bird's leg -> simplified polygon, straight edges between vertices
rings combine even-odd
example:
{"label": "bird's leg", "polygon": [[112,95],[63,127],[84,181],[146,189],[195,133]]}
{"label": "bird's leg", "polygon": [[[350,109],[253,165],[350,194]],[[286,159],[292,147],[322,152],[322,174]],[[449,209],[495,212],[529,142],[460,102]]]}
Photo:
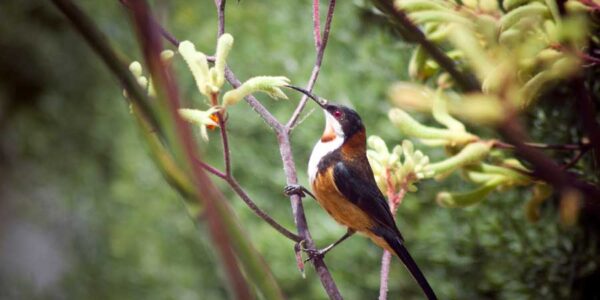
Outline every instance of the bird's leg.
{"label": "bird's leg", "polygon": [[309,258],[304,262],[314,259],[316,257],[322,257],[336,246],[338,245],[350,237],[355,233],[355,231],[349,228],[345,234],[339,239],[333,243],[326,247],[318,250],[302,249],[308,254]]}
{"label": "bird's leg", "polygon": [[316,197],[307,189],[301,185],[297,184],[291,184],[293,185],[289,185],[284,188],[284,193],[286,196],[297,195],[302,198],[307,196],[305,195],[307,194],[309,195],[316,200]]}

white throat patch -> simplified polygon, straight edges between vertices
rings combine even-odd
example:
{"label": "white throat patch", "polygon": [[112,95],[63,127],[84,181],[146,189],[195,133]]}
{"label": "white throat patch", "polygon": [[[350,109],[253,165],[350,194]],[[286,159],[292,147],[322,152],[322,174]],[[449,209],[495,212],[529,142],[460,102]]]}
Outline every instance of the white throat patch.
{"label": "white throat patch", "polygon": [[313,149],[311,156],[309,160],[308,168],[309,182],[312,184],[316,177],[318,170],[318,165],[323,157],[339,148],[343,144],[344,140],[344,134],[341,125],[332,115],[325,111],[326,121],[326,126],[330,125],[333,127],[335,134],[335,138],[326,142],[319,140]]}

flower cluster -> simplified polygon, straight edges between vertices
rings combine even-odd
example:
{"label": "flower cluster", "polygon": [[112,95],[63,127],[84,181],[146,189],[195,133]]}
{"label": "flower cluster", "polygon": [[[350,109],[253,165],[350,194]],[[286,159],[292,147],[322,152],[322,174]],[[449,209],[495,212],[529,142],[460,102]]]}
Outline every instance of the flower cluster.
{"label": "flower cluster", "polygon": [[385,142],[378,136],[369,136],[367,143],[369,147],[367,151],[367,156],[372,167],[378,187],[385,195],[390,187],[395,191],[402,189],[412,192],[418,191],[415,184],[419,180],[433,176],[434,172],[427,169],[429,162],[429,158],[420,151],[415,151],[412,143],[408,140],[404,140],[401,145],[396,145],[390,153]]}
{"label": "flower cluster", "polygon": [[[213,67],[209,67],[208,56],[202,52],[197,50],[194,44],[189,41],[182,41],[178,47],[178,51],[191,72],[199,93],[208,99],[209,108],[205,110],[190,108],[183,108],[179,110],[180,116],[185,120],[199,126],[202,138],[208,142],[207,128],[219,127],[218,119],[223,117],[223,111],[228,107],[237,103],[245,97],[255,92],[263,92],[275,99],[288,99],[280,88],[290,83],[288,78],[281,76],[259,76],[251,78],[235,89],[228,91],[223,95],[221,103],[219,103],[219,96],[225,80],[226,60],[233,45],[234,40],[232,36],[226,33],[218,39]],[[136,78],[141,87],[147,91],[149,96],[154,97],[156,94],[151,80],[143,75],[141,64],[136,61],[131,64],[129,69]],[[161,53],[161,60],[170,61],[174,55],[174,51],[166,50]]]}
{"label": "flower cluster", "polygon": [[[586,48],[586,14],[591,8],[579,1],[573,0],[564,1],[565,14],[561,15],[555,1],[535,1],[509,0],[505,1],[487,0],[454,1],[434,0],[396,0],[396,6],[406,12],[409,18],[421,27],[429,40],[440,46],[452,60],[456,61],[459,66],[472,70],[481,83],[482,93],[467,95],[452,93],[443,96],[469,102],[461,107],[472,107],[465,113],[458,111],[458,116],[473,117],[479,121],[496,122],[503,114],[505,107],[498,104],[504,101],[518,108],[527,108],[536,100],[541,91],[555,80],[566,78],[578,70],[581,65],[581,59],[576,54]],[[425,81],[438,75],[438,87],[447,87],[452,84],[442,67],[429,57],[422,46],[417,46],[412,55],[409,65],[409,75],[414,79]],[[485,115],[476,114],[480,110],[485,110]],[[399,96],[399,101],[407,98]],[[481,100],[487,101],[482,105]]]}
{"label": "flower cluster", "polygon": [[[455,207],[471,205],[477,203],[498,188],[505,188],[518,185],[530,185],[534,182],[527,174],[528,170],[515,159],[509,157],[487,163],[492,151],[493,141],[482,140],[476,135],[467,131],[465,125],[450,114],[449,109],[456,110],[458,114],[467,115],[471,113],[467,107],[452,105],[448,105],[448,99],[442,95],[440,87],[437,92],[427,89],[420,89],[416,85],[403,83],[394,87],[397,95],[399,89],[407,99],[405,103],[408,108],[423,110],[429,110],[435,120],[443,126],[443,128],[425,125],[416,120],[403,110],[399,108],[392,109],[389,113],[389,118],[399,129],[404,136],[417,138],[426,145],[433,146],[443,146],[450,156],[442,161],[428,163],[419,170],[425,172],[423,177],[434,177],[440,181],[456,171],[461,170],[465,179],[477,185],[475,189],[471,191],[458,193],[443,191],[436,196],[438,204],[449,207]],[[374,140],[371,147],[381,149],[379,152],[385,152],[384,145],[375,146],[384,142]],[[412,143],[405,147],[403,142],[403,152],[412,151]],[[418,150],[414,155],[419,158],[422,154]],[[399,153],[397,149],[392,152]]]}

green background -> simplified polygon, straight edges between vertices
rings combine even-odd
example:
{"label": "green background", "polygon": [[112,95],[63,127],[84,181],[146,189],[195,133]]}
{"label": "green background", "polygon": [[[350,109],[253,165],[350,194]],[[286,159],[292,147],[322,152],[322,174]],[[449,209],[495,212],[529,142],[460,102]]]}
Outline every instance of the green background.
{"label": "green background", "polygon": [[[122,97],[121,87],[60,14],[46,1],[25,0],[0,2],[0,299],[224,299],[228,297],[204,224],[196,224],[178,194],[167,184],[153,163],[139,131]],[[560,299],[581,297],[587,283],[599,282],[597,242],[586,227],[564,228],[558,224],[554,202],[545,203],[539,223],[526,222],[523,208],[531,192],[519,189],[494,194],[480,205],[464,209],[445,209],[434,203],[435,194],[444,189],[456,190],[469,189],[456,175],[443,182],[428,181],[420,184],[418,192],[405,197],[398,214],[398,225],[407,241],[407,245],[441,299]],[[321,96],[354,107],[364,119],[368,134],[378,134],[391,146],[404,139],[386,118],[389,105],[386,94],[390,84],[407,79],[406,67],[412,49],[376,19],[362,1],[339,1],[325,58],[315,92]],[[236,38],[228,63],[241,80],[258,75],[285,75],[300,87],[306,85],[315,59],[310,1],[244,1],[227,3],[226,30]],[[234,175],[259,206],[288,228],[294,228],[289,201],[281,192],[286,182],[274,133],[244,102],[230,108],[230,132]],[[289,299],[322,299],[327,298],[313,269],[308,268],[305,280],[296,268],[292,243],[254,215],[223,182],[215,178],[258,251],[262,254]],[[378,293],[381,250],[362,237],[354,237],[329,254],[325,260],[346,299],[374,299]],[[202,52],[213,53],[216,37],[216,16],[213,1],[154,1],[161,22],[180,40],[191,40]],[[132,62],[141,58],[127,13],[117,1],[76,1],[89,13],[117,50]],[[305,113],[313,111],[292,134],[292,146],[301,184],[307,184],[306,167],[312,147],[322,132],[323,118],[311,103]],[[532,135],[544,141],[569,142],[574,129],[564,126],[549,131],[550,122],[572,118],[558,106],[548,105],[531,114]],[[318,245],[325,246],[345,232],[311,199],[304,201],[310,229]],[[422,299],[421,291],[398,261],[392,263],[389,299]],[[176,58],[177,79],[183,98],[197,107],[203,104],[185,64]],[[300,96],[289,92],[290,100],[276,102],[259,94],[259,99],[280,121],[289,118]],[[218,131],[210,131],[210,143],[199,142],[205,161],[222,168]],[[416,144],[435,160],[443,157],[442,151]],[[490,138],[490,132],[469,128]]]}

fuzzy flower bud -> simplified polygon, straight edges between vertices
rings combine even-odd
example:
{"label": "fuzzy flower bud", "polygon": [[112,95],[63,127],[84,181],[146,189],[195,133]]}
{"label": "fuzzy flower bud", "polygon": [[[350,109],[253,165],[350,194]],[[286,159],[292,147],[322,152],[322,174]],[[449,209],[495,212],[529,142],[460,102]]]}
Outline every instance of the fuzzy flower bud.
{"label": "fuzzy flower bud", "polygon": [[160,57],[163,62],[167,62],[167,63],[171,61],[174,56],[174,52],[171,50],[165,50],[160,53]]}
{"label": "fuzzy flower bud", "polygon": [[428,140],[441,141],[446,144],[453,145],[464,144],[479,139],[474,135],[463,131],[442,129],[423,125],[414,119],[407,113],[400,109],[396,108],[391,110],[388,115],[390,119],[400,130],[405,135]]}
{"label": "fuzzy flower bud", "polygon": [[220,87],[224,84],[224,72],[226,64],[226,59],[233,45],[234,41],[233,37],[230,34],[226,33],[221,36],[218,40],[216,51],[216,57],[215,64],[214,68],[216,72],[216,76],[212,82],[214,86]]}
{"label": "fuzzy flower bud", "polygon": [[129,65],[129,69],[130,71],[136,78],[142,76],[142,68],[141,64],[137,61],[134,61]]}
{"label": "fuzzy flower bud", "polygon": [[263,92],[268,94],[271,98],[276,99],[280,98],[287,99],[287,97],[279,87],[289,84],[290,80],[288,78],[281,76],[258,76],[250,79],[245,82],[239,87],[233,90],[226,92],[223,97],[223,106],[225,107],[233,105],[237,103],[245,97],[255,92]]}
{"label": "fuzzy flower bud", "polygon": [[208,64],[206,59],[206,55],[201,52],[196,51],[195,46],[189,41],[184,41],[179,44],[179,52],[185,61],[191,71],[196,83],[198,89],[202,94],[207,95],[209,94],[210,90],[207,89],[207,85],[209,85],[209,71]]}

